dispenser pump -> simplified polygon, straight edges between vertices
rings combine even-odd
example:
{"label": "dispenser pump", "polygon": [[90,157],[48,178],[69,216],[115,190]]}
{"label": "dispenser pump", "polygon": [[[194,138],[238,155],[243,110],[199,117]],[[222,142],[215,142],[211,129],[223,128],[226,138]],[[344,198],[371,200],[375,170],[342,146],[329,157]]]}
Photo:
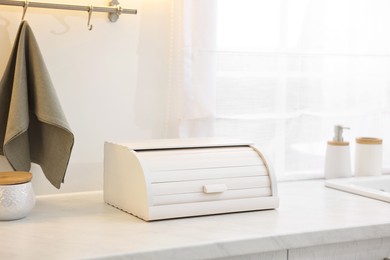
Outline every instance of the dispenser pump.
{"label": "dispenser pump", "polygon": [[351,129],[347,127],[343,127],[342,125],[335,125],[334,130],[334,134],[335,134],[333,138],[333,141],[336,142],[344,142],[343,137],[343,129]]}

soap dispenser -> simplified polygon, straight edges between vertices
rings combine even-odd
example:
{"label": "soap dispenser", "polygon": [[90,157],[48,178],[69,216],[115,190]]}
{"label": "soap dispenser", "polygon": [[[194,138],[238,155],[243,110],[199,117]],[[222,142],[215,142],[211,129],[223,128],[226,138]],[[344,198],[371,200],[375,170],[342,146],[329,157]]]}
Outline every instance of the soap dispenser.
{"label": "soap dispenser", "polygon": [[334,137],[332,141],[328,141],[327,145],[325,161],[325,165],[324,174],[326,179],[352,177],[351,164],[350,149],[349,142],[345,142],[343,139],[343,130],[349,128],[339,125],[335,125],[334,130]]}

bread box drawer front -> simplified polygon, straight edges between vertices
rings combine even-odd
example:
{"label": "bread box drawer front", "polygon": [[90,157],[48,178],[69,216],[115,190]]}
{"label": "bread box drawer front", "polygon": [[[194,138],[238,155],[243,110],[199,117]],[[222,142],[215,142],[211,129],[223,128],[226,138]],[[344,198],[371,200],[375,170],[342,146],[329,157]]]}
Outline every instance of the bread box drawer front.
{"label": "bread box drawer front", "polygon": [[268,170],[259,154],[251,146],[240,146],[238,147],[208,148],[182,149],[143,151],[138,151],[137,155],[143,165],[145,172],[148,172],[152,199],[151,200],[152,206],[201,202],[263,197],[272,196],[270,180]]}

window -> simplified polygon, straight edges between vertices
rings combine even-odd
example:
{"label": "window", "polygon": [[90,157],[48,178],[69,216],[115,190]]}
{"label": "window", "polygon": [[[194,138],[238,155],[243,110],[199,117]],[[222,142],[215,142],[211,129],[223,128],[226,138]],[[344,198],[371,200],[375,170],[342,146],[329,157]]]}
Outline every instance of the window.
{"label": "window", "polygon": [[323,170],[326,141],[332,139],[334,125],[341,124],[351,128],[344,136],[351,144],[351,152],[354,147],[354,138],[360,136],[372,136],[384,138],[384,163],[387,168],[390,162],[386,144],[390,138],[390,15],[390,1],[380,0],[292,0],[218,0],[216,9],[217,25],[216,70],[215,74],[216,100],[215,135],[236,137],[253,140],[267,156],[279,179],[321,176]]}

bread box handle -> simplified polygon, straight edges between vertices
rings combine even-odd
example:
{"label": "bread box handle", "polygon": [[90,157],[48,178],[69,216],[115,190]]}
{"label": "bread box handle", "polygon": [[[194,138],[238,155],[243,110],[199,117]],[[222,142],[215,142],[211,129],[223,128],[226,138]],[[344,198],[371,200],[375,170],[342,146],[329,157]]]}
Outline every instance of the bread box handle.
{"label": "bread box handle", "polygon": [[203,186],[203,192],[208,194],[211,193],[221,193],[227,190],[227,186],[224,184],[207,184]]}

